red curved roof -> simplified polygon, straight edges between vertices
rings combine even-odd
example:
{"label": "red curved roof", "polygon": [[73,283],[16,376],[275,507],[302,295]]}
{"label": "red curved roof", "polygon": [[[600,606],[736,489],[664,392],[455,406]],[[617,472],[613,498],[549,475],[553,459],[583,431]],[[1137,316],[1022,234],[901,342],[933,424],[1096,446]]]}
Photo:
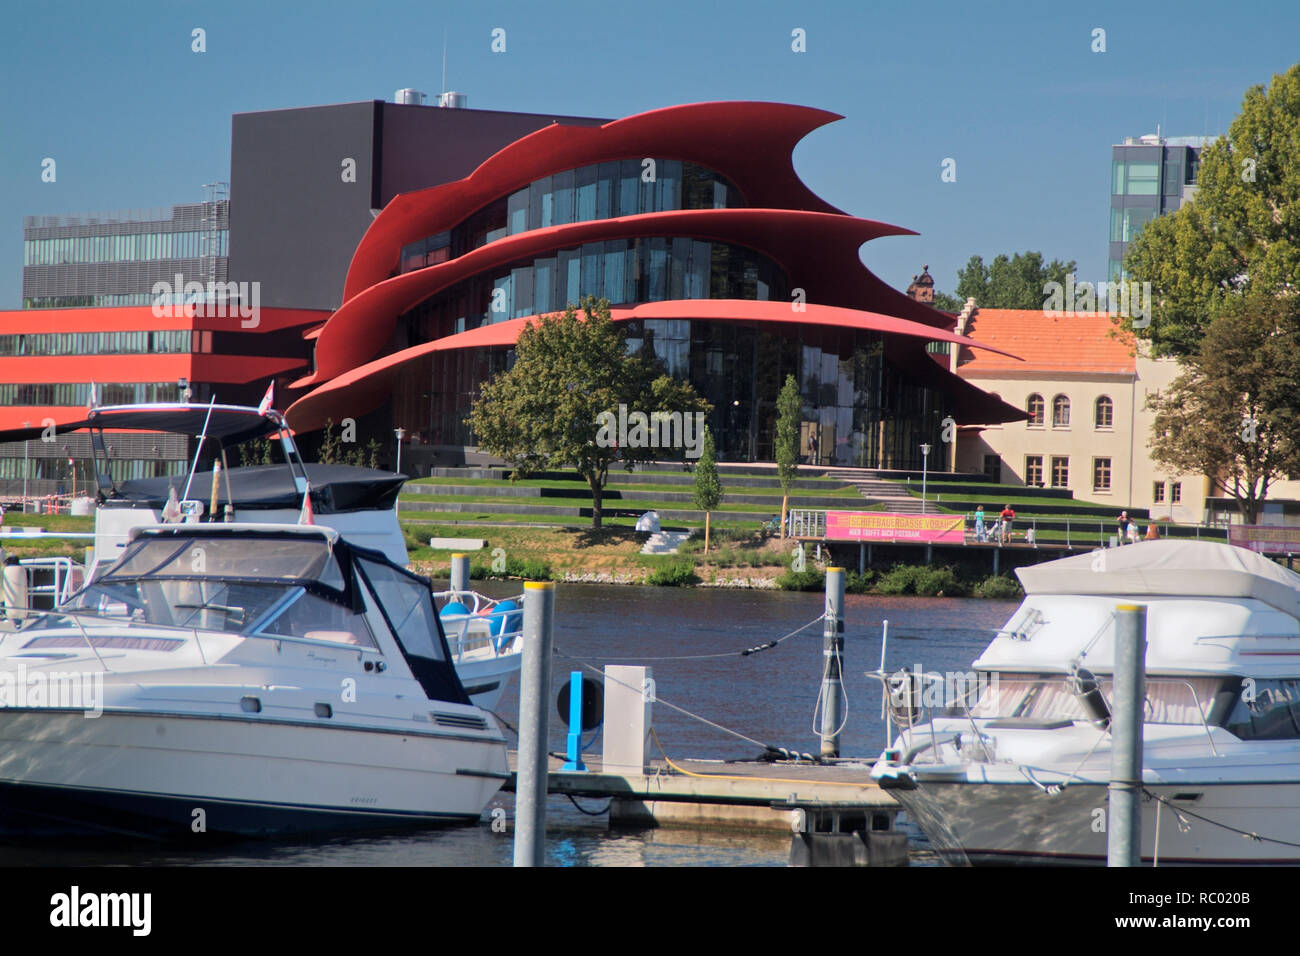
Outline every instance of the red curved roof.
{"label": "red curved roof", "polygon": [[398,316],[441,290],[512,261],[596,240],[659,236],[685,236],[742,245],[763,253],[783,268],[795,286],[804,288],[809,302],[846,308],[863,308],[899,316],[937,328],[951,329],[953,318],[914,301],[876,278],[862,263],[856,250],[867,240],[881,236],[914,234],[910,230],[876,221],[824,213],[782,209],[723,209],[671,211],[569,224],[533,230],[506,237],[444,263],[389,278],[347,301],[316,336],[315,372],[293,383],[294,389],[321,383],[375,357],[389,340]]}
{"label": "red curved roof", "polygon": [[[325,426],[326,420],[360,415],[382,404],[391,394],[392,381],[402,366],[437,352],[468,348],[508,347],[514,344],[525,326],[538,317],[532,316],[483,326],[393,353],[343,373],[296,401],[285,414],[296,432],[311,431]],[[867,311],[810,303],[800,312],[794,311],[791,303],[744,300],[669,300],[610,310],[614,321],[637,319],[682,319],[766,324],[774,323],[869,330],[925,341],[944,341],[1009,355],[996,348],[956,334],[897,317]],[[962,395],[959,423],[1012,420],[1023,413],[1002,403],[941,368],[921,351],[917,362],[907,362],[929,385]]]}
{"label": "red curved roof", "polygon": [[487,204],[549,174],[601,162],[650,156],[695,162],[726,176],[740,191],[750,207],[798,208],[835,214],[843,212],[818,197],[797,177],[792,162],[793,147],[808,133],[843,116],[814,108],[767,102],[709,102],[657,109],[592,127],[554,124],[517,140],[490,157],[464,179],[394,197],[372,223],[355,251],[345,283],[344,303],[390,275],[397,266],[402,246],[451,228]]}

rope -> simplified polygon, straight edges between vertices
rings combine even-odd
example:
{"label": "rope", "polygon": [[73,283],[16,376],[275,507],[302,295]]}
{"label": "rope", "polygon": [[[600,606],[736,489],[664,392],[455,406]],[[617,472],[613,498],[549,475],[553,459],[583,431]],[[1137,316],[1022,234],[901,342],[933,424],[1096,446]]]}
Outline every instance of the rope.
{"label": "rope", "polygon": [[[657,734],[655,728],[651,727],[651,734],[665,762],[672,770],[685,776],[706,779],[745,781],[756,781],[789,784],[808,785],[811,781],[807,779],[776,778],[761,776],[713,774],[690,771],[673,762],[667,755]],[[876,784],[841,781],[828,781],[820,780],[816,782],[818,786],[835,786],[852,787],[860,790],[877,788]]]}
{"label": "rope", "polygon": [[1181,826],[1186,826],[1185,815],[1258,842],[1270,843],[1290,847],[1300,847],[1300,843],[1263,836],[1255,832],[1243,830],[1211,819],[1182,807],[1177,807],[1164,798],[1142,786],[1141,791],[1145,796],[1169,807],[1179,820]]}
{"label": "rope", "polygon": [[[778,749],[748,736],[719,724],[656,696],[655,703],[662,704],[686,716],[699,721],[715,729],[754,745],[766,751]],[[553,650],[557,656],[566,658],[575,662],[593,673],[602,674],[605,678],[634,691],[644,694],[646,688],[633,686],[610,676],[600,669],[579,658],[566,654],[557,645]]]}
{"label": "rope", "polygon": [[613,798],[611,797],[604,809],[597,811],[593,811],[585,809],[579,804],[574,796],[566,793],[565,795],[573,805],[580,813],[591,816],[602,816],[608,812],[612,805]]}
{"label": "rope", "polygon": [[709,654],[648,657],[615,657],[599,656],[592,659],[603,661],[660,661],[717,659],[738,656],[749,656],[773,648],[822,621],[825,615],[820,615],[813,620],[780,638],[740,651],[732,651]]}

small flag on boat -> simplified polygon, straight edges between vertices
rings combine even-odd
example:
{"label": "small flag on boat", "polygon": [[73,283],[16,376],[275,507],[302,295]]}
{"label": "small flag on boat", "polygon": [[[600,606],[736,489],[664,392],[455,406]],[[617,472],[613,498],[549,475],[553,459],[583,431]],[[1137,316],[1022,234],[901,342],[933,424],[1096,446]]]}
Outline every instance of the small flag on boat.
{"label": "small flag on boat", "polygon": [[258,407],[258,415],[265,415],[272,407],[274,399],[274,390],[275,382],[272,380],[267,390]]}
{"label": "small flag on boat", "polygon": [[310,494],[311,494],[309,486],[305,492],[302,506],[299,517],[298,524],[303,525],[314,525],[314,513],[311,502]]}

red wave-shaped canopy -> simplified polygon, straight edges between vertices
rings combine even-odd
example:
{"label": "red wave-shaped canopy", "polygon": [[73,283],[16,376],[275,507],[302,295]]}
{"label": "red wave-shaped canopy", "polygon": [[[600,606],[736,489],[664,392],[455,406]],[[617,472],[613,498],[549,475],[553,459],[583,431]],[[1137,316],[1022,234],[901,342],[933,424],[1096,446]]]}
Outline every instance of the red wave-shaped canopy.
{"label": "red wave-shaped canopy", "polygon": [[785,207],[832,213],[843,212],[820,199],[799,178],[792,165],[793,148],[809,132],[844,117],[828,111],[794,105],[763,102],[711,102],[661,108],[593,127],[553,124],[517,140],[489,157],[464,179],[394,197],[371,224],[354,253],[345,283],[344,303],[390,275],[397,266],[402,246],[452,228],[486,205],[550,174],[602,162],[649,157],[676,159],[698,163],[726,176],[739,190],[750,207]]}
{"label": "red wave-shaped canopy", "polygon": [[[538,318],[533,316],[483,326],[394,353],[345,372],[296,401],[285,414],[296,432],[310,431],[323,427],[327,420],[359,415],[377,407],[390,397],[393,380],[404,365],[440,351],[474,348],[508,347],[514,345],[525,326]],[[905,319],[866,311],[809,303],[799,312],[792,303],[745,300],[669,300],[610,310],[614,321],[637,319],[677,319],[749,323],[757,325],[782,324],[868,330],[927,341],[941,341],[1011,355],[981,342]],[[946,371],[920,352],[921,362],[915,363],[917,373],[925,375],[926,383],[949,392],[961,399],[958,424],[1007,421],[1025,417],[1022,411],[1008,406]]]}

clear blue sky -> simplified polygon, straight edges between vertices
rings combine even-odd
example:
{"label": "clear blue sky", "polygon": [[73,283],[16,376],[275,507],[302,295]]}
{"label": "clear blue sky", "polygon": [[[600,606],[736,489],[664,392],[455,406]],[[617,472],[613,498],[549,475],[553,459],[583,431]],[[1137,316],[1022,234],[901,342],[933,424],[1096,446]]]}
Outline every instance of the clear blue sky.
{"label": "clear blue sky", "polygon": [[[1264,2],[975,3],[755,2],[563,0],[505,3],[326,0],[308,4],[276,0],[27,2],[0,13],[0,309],[20,306],[22,216],[161,206],[202,199],[202,183],[229,178],[230,116],[235,112],[390,98],[400,86],[438,92],[445,30],[449,87],[467,93],[472,108],[618,117],[672,104],[725,99],[777,100],[830,109],[847,118],[808,136],[795,153],[796,168],[812,189],[850,214],[906,225],[920,236],[877,239],[861,248],[862,260],[882,278],[902,289],[927,261],[941,290],[953,291],[956,270],[972,255],[1040,249],[1047,258],[1077,259],[1079,279],[1105,279],[1110,145],[1161,128],[1168,136],[1224,132],[1249,85],[1265,84],[1299,57],[1300,2]],[[40,182],[42,158],[57,159],[57,183]],[[207,53],[191,53],[191,29],[206,29]],[[806,30],[807,53],[791,52],[791,30]],[[941,162],[956,159],[957,182],[940,182]],[[506,53],[491,52],[491,31],[506,30]],[[1092,30],[1106,30],[1106,53],[1091,52]]]}

